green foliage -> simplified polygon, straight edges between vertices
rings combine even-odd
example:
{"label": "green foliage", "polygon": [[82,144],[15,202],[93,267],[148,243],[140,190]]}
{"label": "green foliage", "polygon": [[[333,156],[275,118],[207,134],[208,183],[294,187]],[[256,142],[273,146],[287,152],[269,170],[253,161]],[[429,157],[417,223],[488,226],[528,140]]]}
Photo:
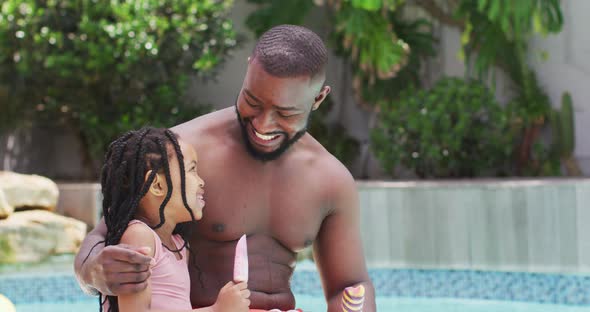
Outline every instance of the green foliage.
{"label": "green foliage", "polygon": [[66,125],[78,133],[91,158],[101,158],[105,145],[119,133],[146,124],[169,126],[201,114],[205,108],[191,108],[183,97],[189,76],[213,77],[226,55],[236,44],[236,35],[227,13],[233,1],[152,0],[138,1],[125,0],[111,1],[79,0],[0,0],[0,97],[9,104],[0,108],[4,116],[9,115],[13,126],[24,121]]}
{"label": "green foliage", "polygon": [[[505,64],[511,75],[516,75],[515,71],[520,71],[525,60],[526,44],[532,34],[537,33],[546,34],[559,32],[563,24],[563,18],[560,6],[559,0],[525,0],[521,1],[505,0],[462,0],[458,6],[456,14],[464,18],[466,25],[462,39],[466,51],[475,62],[475,69],[478,74],[482,75],[488,72],[493,65]],[[521,79],[515,79],[518,84]]]}
{"label": "green foliage", "polygon": [[[421,86],[419,72],[424,60],[427,58],[435,55],[435,40],[432,34],[432,24],[423,19],[419,19],[407,21],[400,17],[399,14],[391,13],[387,16],[391,24],[402,41],[407,43],[410,48],[410,52],[407,61],[404,66],[400,66],[394,77],[383,79],[373,79],[362,74],[359,68],[354,65],[355,77],[354,86],[359,96],[358,100],[363,103],[365,107],[373,107],[379,102],[384,100],[389,101],[398,97],[400,92],[411,86]],[[336,44],[336,53],[343,56],[350,57],[342,47]],[[335,43],[342,42],[336,37]]]}
{"label": "green foliage", "polygon": [[[563,24],[563,18],[558,0],[519,1],[503,0],[494,1],[486,0],[473,1],[469,0],[463,0],[457,10],[458,15],[464,17],[466,25],[462,40],[467,57],[467,64],[473,64],[473,70],[481,78],[485,77],[493,66],[499,66],[509,75],[514,84],[517,95],[512,105],[521,112],[523,131],[524,135],[517,147],[521,156],[519,167],[523,167],[535,163],[529,161],[535,151],[530,148],[535,145],[538,139],[538,128],[543,126],[542,120],[549,118],[551,107],[550,102],[543,89],[539,85],[534,73],[527,64],[527,43],[532,34],[537,33],[546,34],[559,32]],[[519,168],[524,170],[528,168]]]}
{"label": "green foliage", "polygon": [[[382,11],[380,12],[389,11],[394,11],[401,5],[406,1],[404,0],[344,0],[344,3],[350,3],[351,6],[357,9],[368,11]],[[336,7],[338,7],[341,1],[336,1]]]}
{"label": "green foliage", "polygon": [[410,88],[401,93],[399,100],[381,103],[378,124],[371,134],[372,149],[386,170],[393,173],[398,164],[412,170],[421,178],[471,177],[505,175],[510,168],[513,139],[510,124],[510,114],[497,103],[492,93],[482,83],[475,81],[466,81],[456,78],[446,78],[441,80],[429,91]]}
{"label": "green foliage", "polygon": [[504,70],[512,80],[517,95],[509,105],[514,114],[517,137],[514,149],[517,156],[514,175],[554,175],[559,174],[558,164],[559,160],[541,140],[540,133],[551,113],[551,104],[545,92],[536,79],[534,71],[529,67],[527,60],[528,50],[528,42],[534,33],[545,35],[559,32],[564,24],[559,0],[525,0],[521,1],[501,0],[460,0],[454,14],[461,18],[464,26],[462,40],[464,54],[468,68],[468,75],[474,74],[484,81],[491,76],[494,83],[493,67],[498,67]]}
{"label": "green foliage", "polygon": [[549,152],[551,155],[551,159],[561,160],[561,162],[556,161],[557,172],[560,173],[560,166],[562,161],[568,176],[582,176],[584,175],[577,161],[574,156],[575,144],[575,128],[574,109],[571,97],[569,93],[565,92],[562,97],[560,110],[551,110],[549,122],[552,128],[552,144]]}
{"label": "green foliage", "polygon": [[0,264],[13,263],[14,263],[16,257],[15,256],[15,252],[12,246],[10,241],[11,237],[7,235],[4,237],[0,237]]}
{"label": "green foliage", "polygon": [[[334,16],[334,27],[335,35],[341,38],[341,47],[346,51],[357,70],[356,73],[363,78],[373,82],[377,79],[385,79],[393,77],[407,62],[410,49],[409,45],[397,36],[388,15],[372,9],[366,9],[368,1],[352,1],[352,3],[345,1],[336,10]],[[366,5],[355,6],[354,2],[362,2]]]}
{"label": "green foliage", "polygon": [[248,2],[259,5],[259,8],[248,16],[245,23],[251,31],[252,30],[257,37],[261,36],[265,31],[277,25],[286,24],[300,25],[313,6],[313,0],[292,0],[288,1],[280,0],[248,0]]}
{"label": "green foliage", "polygon": [[554,141],[559,142],[559,146],[560,154],[566,156],[572,155],[575,149],[575,138],[574,115],[573,106],[570,94],[566,92],[562,95],[561,110],[559,111],[554,111],[559,115],[558,122],[555,128],[557,129],[558,136]]}

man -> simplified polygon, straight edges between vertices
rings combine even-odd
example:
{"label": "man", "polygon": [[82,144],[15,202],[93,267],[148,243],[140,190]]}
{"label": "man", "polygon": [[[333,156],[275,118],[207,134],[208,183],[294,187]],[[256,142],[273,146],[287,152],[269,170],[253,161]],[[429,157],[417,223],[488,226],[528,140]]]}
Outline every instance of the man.
{"label": "man", "polygon": [[[358,195],[354,180],[345,167],[306,132],[311,112],[318,108],[330,92],[330,87],[324,85],[327,51],[321,39],[307,28],[282,24],[262,35],[248,61],[248,69],[235,106],[205,115],[172,128],[186,142],[191,143],[200,155],[199,172],[207,184],[204,218],[196,224],[190,246],[195,252],[195,266],[191,266],[191,301],[195,307],[211,305],[215,300],[220,288],[232,278],[235,244],[242,234],[247,234],[250,271],[251,308],[269,310],[275,308],[286,310],[296,308],[289,282],[294,269],[297,252],[313,244],[314,257],[321,276],[329,311],[341,311],[341,295],[344,288],[362,283],[367,291],[364,311],[375,311],[374,290],[367,273],[360,236]],[[85,240],[76,259],[76,271],[83,289],[97,289],[103,293],[117,295],[145,289],[149,276],[149,258],[142,255],[142,251],[122,245],[105,247],[101,244],[91,251],[92,247],[103,239],[104,224],[100,224]]]}

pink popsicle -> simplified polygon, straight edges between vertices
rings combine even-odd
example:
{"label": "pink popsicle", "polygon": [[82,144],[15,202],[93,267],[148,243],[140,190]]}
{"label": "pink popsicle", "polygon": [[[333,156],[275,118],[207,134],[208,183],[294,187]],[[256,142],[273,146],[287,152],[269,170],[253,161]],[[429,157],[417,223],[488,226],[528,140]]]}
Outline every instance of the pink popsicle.
{"label": "pink popsicle", "polygon": [[248,259],[247,244],[246,235],[244,234],[239,240],[236,246],[235,256],[234,263],[234,273],[233,278],[234,282],[248,282]]}

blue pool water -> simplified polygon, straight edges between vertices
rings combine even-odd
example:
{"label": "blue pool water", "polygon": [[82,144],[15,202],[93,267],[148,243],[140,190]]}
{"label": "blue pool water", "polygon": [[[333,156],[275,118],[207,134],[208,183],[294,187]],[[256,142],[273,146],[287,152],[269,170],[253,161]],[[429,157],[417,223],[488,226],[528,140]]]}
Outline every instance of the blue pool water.
{"label": "blue pool water", "polygon": [[[371,269],[369,272],[376,289],[378,311],[423,312],[427,311],[456,312],[590,312],[590,276],[512,272],[394,269]],[[55,270],[10,272],[0,270],[0,291],[17,305],[17,312],[90,311],[98,311],[97,299],[82,294],[68,265],[69,271],[59,272]],[[296,295],[297,305],[305,311],[316,312],[326,311],[319,276],[312,263],[300,263],[292,279],[293,290]]]}

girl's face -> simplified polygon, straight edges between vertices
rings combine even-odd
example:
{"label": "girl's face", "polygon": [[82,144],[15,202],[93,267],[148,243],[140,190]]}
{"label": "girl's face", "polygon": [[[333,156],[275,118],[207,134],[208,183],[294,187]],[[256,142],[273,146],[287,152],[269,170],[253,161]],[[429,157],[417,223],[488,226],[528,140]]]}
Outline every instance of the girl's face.
{"label": "girl's face", "polygon": [[[202,212],[205,205],[204,196],[204,182],[198,174],[197,168],[198,160],[197,154],[193,147],[181,140],[179,140],[180,149],[184,157],[185,183],[186,198],[188,206],[190,207],[196,220],[200,220],[204,214]],[[182,193],[180,171],[180,167],[178,163],[178,158],[174,157],[171,163],[171,176],[173,183],[173,195],[166,209],[171,208],[175,211],[177,222],[183,222],[192,220],[182,201]]]}

